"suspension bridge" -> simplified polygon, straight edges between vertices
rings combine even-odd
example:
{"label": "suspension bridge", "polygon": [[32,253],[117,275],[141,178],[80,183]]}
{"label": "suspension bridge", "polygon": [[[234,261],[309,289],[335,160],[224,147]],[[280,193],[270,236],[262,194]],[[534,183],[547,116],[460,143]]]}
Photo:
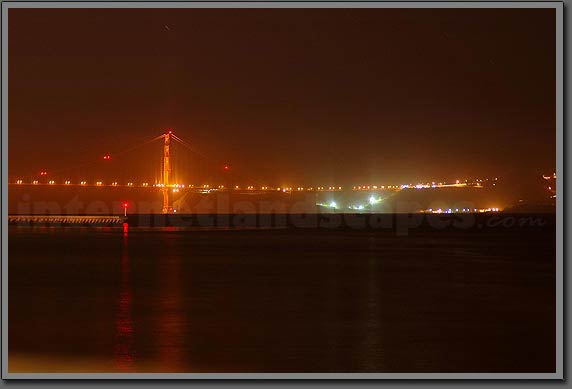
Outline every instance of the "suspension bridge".
{"label": "suspension bridge", "polygon": [[[257,180],[238,173],[226,163],[216,160],[197,150],[193,145],[182,139],[170,129],[157,136],[148,138],[123,150],[107,154],[76,164],[69,163],[62,168],[41,170],[25,178],[15,178],[8,184],[15,185],[86,187],[144,188],[161,193],[162,199],[162,213],[167,214],[176,212],[173,206],[173,197],[177,192],[190,193],[194,192],[205,193],[223,191],[254,193],[278,192],[289,194],[296,192],[339,192],[343,190],[342,186],[329,185],[307,186],[274,186],[261,183]],[[430,189],[452,187],[471,187],[482,188],[486,180],[474,179],[449,183],[445,182],[426,182],[414,184],[388,185],[360,185],[345,189],[356,191],[399,191],[405,189]],[[143,174],[133,171],[133,165],[139,169],[146,164],[150,166]],[[199,174],[200,167],[206,164],[210,172]],[[97,170],[91,173],[91,179],[86,178],[87,172],[93,166]],[[173,149],[175,145],[180,148],[173,159]],[[144,156],[132,153],[136,150],[144,150]],[[186,153],[194,156],[192,160],[185,159]],[[207,183],[199,184],[195,182],[199,179]],[[123,179],[118,179],[117,175],[123,175]],[[195,183],[188,183],[193,178]],[[156,146],[161,143],[161,148]]]}
{"label": "suspension bridge", "polygon": [[[176,212],[173,207],[172,197],[174,193],[183,192],[193,192],[206,193],[224,191],[255,193],[272,192],[290,193],[296,191],[316,191],[333,192],[342,190],[341,186],[294,187],[286,186],[276,186],[260,184],[257,180],[238,174],[227,164],[210,158],[182,139],[169,129],[160,135],[153,138],[147,139],[136,145],[114,153],[105,154],[99,158],[74,165],[69,164],[62,168],[46,169],[30,175],[28,179],[16,178],[8,184],[22,186],[31,185],[36,186],[97,187],[101,188],[112,187],[130,189],[147,188],[161,193],[163,203],[162,212],[166,214]],[[162,146],[160,161],[154,153],[152,157],[139,155],[132,159],[133,164],[140,165],[144,162],[151,162],[154,172],[143,177],[139,174],[134,174],[138,179],[129,178],[121,180],[96,178],[86,179],[86,171],[93,166],[100,168],[94,173],[90,173],[94,177],[100,177],[106,174],[106,166],[134,151],[147,146],[153,147],[153,153],[157,151],[156,144],[160,142]],[[181,183],[189,178],[189,174],[179,174],[184,170],[189,170],[190,165],[199,165],[198,161],[191,163],[183,161],[179,168],[178,175],[174,168],[172,153],[174,143],[183,148],[179,151],[185,150],[203,160],[207,160],[212,172],[201,178],[209,183],[201,184]],[[128,170],[129,163],[124,157],[120,167],[115,166],[112,175],[129,174],[121,171]],[[238,184],[232,180],[251,183],[247,185]],[[178,153],[175,158],[182,159],[183,153]],[[149,175],[154,175],[155,179],[150,179]],[[76,179],[70,178],[74,174]],[[217,174],[212,174],[213,169]]]}

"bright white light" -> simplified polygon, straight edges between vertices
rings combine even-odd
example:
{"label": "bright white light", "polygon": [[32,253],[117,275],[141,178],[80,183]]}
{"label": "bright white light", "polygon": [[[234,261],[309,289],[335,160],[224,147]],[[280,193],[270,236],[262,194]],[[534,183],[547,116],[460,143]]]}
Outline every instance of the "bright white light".
{"label": "bright white light", "polygon": [[372,205],[378,202],[378,200],[373,196],[372,195],[369,199],[369,203]]}
{"label": "bright white light", "polygon": [[337,206],[337,205],[335,201],[331,201],[333,202],[330,202],[329,206],[332,208],[336,208]]}

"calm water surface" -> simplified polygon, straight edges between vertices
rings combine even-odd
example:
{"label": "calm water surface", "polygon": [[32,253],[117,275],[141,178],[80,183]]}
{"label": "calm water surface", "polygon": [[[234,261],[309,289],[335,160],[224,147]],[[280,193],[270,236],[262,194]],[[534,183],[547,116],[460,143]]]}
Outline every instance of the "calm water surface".
{"label": "calm water surface", "polygon": [[14,372],[546,372],[555,370],[555,245],[553,229],[474,231],[418,231],[399,237],[388,231],[298,230],[189,231],[165,228],[122,231],[114,228],[9,228],[9,371]]}

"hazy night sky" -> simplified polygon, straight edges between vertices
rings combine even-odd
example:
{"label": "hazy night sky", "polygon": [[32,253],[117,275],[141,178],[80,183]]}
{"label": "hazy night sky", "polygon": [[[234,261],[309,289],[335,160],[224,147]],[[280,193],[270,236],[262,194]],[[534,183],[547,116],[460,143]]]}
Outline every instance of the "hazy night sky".
{"label": "hazy night sky", "polygon": [[375,9],[251,10],[148,9],[39,10],[9,9],[9,175],[25,175],[98,156],[107,149],[128,147],[131,141],[160,134],[169,127],[202,152],[232,164],[232,168],[270,184],[287,182],[293,185],[395,183],[438,178],[500,176],[521,171],[552,172],[555,165],[555,10],[543,9],[459,9],[407,10]]}

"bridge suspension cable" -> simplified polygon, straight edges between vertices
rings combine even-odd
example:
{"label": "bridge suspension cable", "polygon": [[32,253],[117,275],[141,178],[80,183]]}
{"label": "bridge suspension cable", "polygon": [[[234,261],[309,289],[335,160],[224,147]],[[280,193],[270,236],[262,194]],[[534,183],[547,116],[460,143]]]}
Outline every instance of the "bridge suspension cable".
{"label": "bridge suspension cable", "polygon": [[[101,159],[91,159],[81,163],[77,164],[71,167],[69,166],[63,167],[56,169],[49,169],[50,174],[59,173],[64,171],[75,170],[86,167],[101,163]],[[111,155],[116,157],[122,155],[124,155],[130,152],[140,148],[162,138],[162,135],[155,137],[151,139],[148,139],[134,146],[115,152],[111,153]]]}
{"label": "bridge suspension cable", "polygon": [[[171,135],[172,139],[173,139],[193,153],[207,160],[212,162],[218,166],[226,166],[223,161],[217,160],[206,155],[197,150],[190,144],[172,133]],[[246,179],[260,186],[260,184],[257,180],[250,177],[245,176],[242,174],[234,172],[233,174],[238,177]]]}

